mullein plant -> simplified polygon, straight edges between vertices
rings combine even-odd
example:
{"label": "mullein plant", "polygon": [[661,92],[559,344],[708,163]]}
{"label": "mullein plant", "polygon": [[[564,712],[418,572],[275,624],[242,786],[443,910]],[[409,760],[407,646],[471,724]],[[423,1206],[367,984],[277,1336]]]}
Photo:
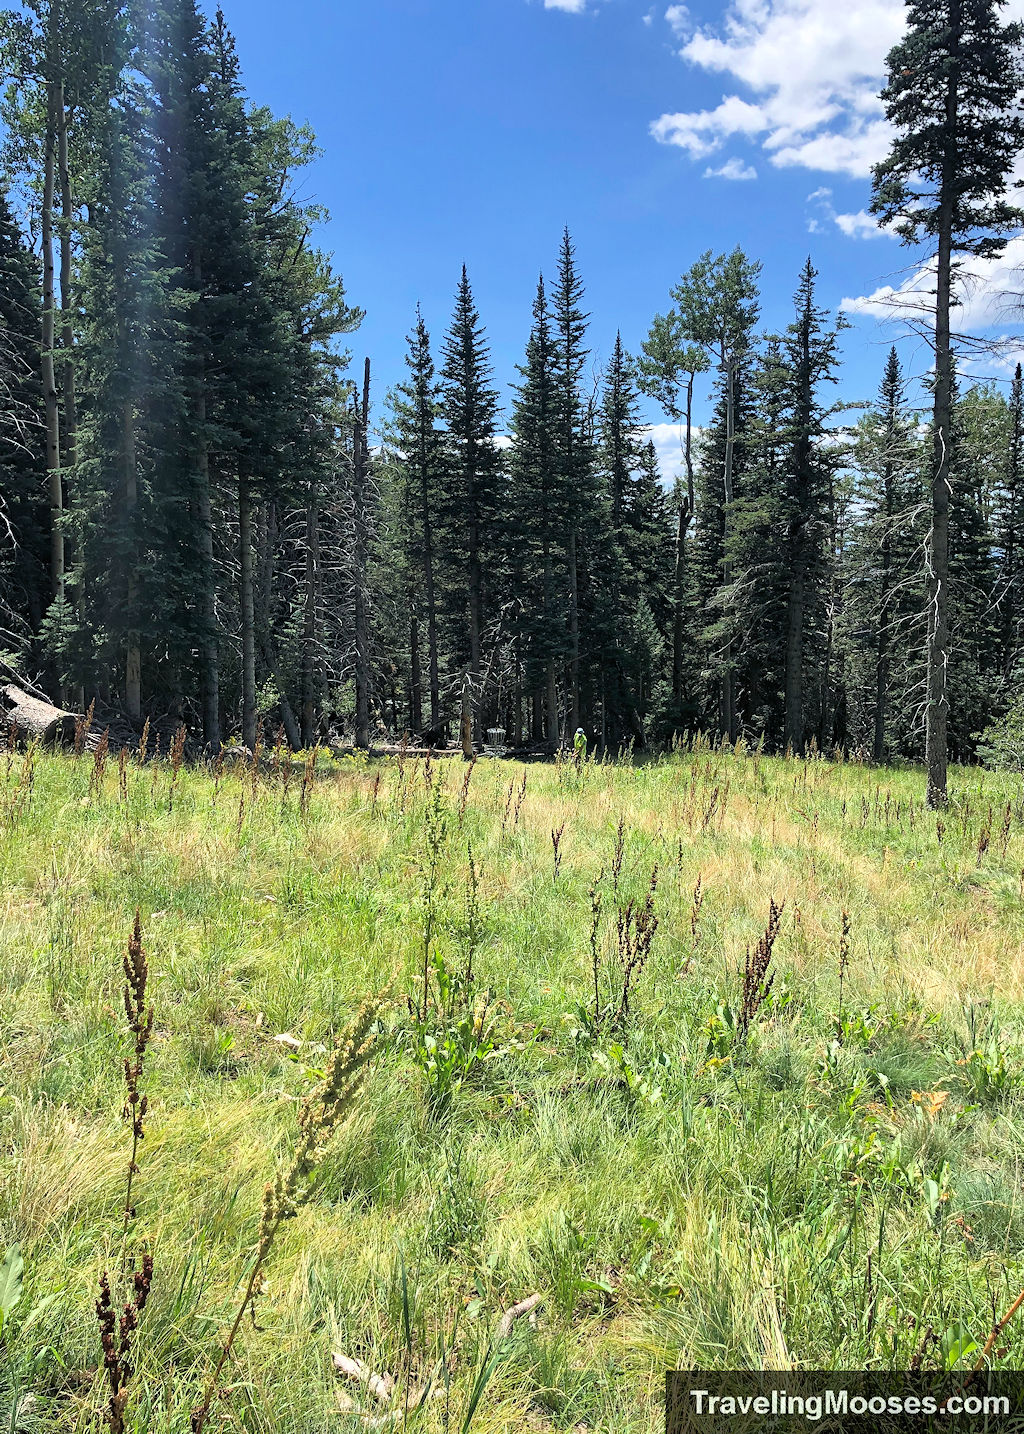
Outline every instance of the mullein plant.
{"label": "mullein plant", "polygon": [[361,1090],[367,1064],[377,1048],[376,1028],[384,998],[364,1002],[344,1033],[329,1062],[322,1083],[303,1100],[298,1115],[299,1137],[291,1160],[265,1188],[256,1250],[245,1289],[217,1362],[207,1382],[201,1403],[192,1411],[191,1426],[195,1434],[200,1434],[207,1424],[216,1392],[247,1311],[253,1311],[261,1286],[262,1273],[283,1221],[293,1215],[308,1195],[308,1179],[322,1159],[333,1134],[352,1112]]}
{"label": "mullein plant", "polygon": [[147,1005],[148,962],[142,938],[140,913],[136,911],[132,933],[123,960],[125,1013],[132,1046],[124,1062],[125,1101],[122,1113],[132,1132],[131,1154],[128,1163],[122,1221],[121,1281],[127,1286],[125,1300],[118,1313],[108,1269],[102,1272],[95,1309],[103,1354],[103,1370],[108,1393],[104,1417],[113,1434],[125,1434],[125,1413],[136,1362],[136,1344],[140,1318],[149,1299],[154,1269],[153,1257],[146,1248],[128,1270],[128,1235],[135,1215],[134,1180],[138,1170],[139,1147],[144,1138],[149,1099],[140,1087],[154,1019],[153,1005]]}

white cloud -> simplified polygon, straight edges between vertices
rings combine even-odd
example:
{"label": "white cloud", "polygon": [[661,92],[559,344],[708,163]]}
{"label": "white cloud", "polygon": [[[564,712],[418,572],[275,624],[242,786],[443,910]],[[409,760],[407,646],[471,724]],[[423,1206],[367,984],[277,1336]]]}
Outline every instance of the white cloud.
{"label": "white cloud", "polygon": [[[705,72],[725,76],[726,92],[720,105],[704,111],[662,115],[650,128],[660,142],[680,145],[698,159],[713,153],[734,136],[757,137],[776,167],[799,166],[864,178],[888,149],[889,131],[878,95],[885,78],[885,58],[903,35],[906,11],[903,0],[729,0],[721,24],[693,29],[685,5],[671,5],[664,17],[682,43],[681,58]],[[1003,12],[1004,20],[1024,19],[1024,0],[1010,0]],[[735,84],[754,97],[755,104],[729,89]]]}
{"label": "white cloud", "polygon": [[575,14],[584,13],[586,6],[586,0],[544,0],[544,9],[554,9]]}
{"label": "white cloud", "polygon": [[710,167],[705,170],[703,178],[717,177],[735,181],[749,181],[757,178],[757,169],[735,157],[731,157],[721,166],[717,168]]}
{"label": "white cloud", "polygon": [[866,210],[861,210],[856,213],[838,213],[835,208],[832,189],[823,185],[807,196],[807,203],[814,210],[807,222],[808,233],[816,234],[825,233],[833,223],[846,237],[857,239],[867,239],[885,236],[893,237],[890,229],[879,226],[877,220]]}
{"label": "white cloud", "polygon": [[[683,447],[685,436],[685,425],[664,422],[650,425],[643,436],[654,443],[662,478],[666,485],[671,485],[677,477],[685,479],[685,461]],[[695,451],[701,431],[696,425],[692,432],[692,443]]]}
{"label": "white cloud", "polygon": [[958,373],[963,379],[996,380],[1013,374],[1018,363],[1024,365],[1024,355],[1019,336],[1009,336],[986,346],[981,353],[975,354],[968,352],[958,357]]}
{"label": "white cloud", "polygon": [[[771,162],[778,167],[802,167],[846,174],[855,177],[866,177],[874,166],[887,152],[890,139],[890,128],[883,118],[868,124],[856,123],[845,133],[823,133],[809,137],[801,136],[795,143],[783,144],[774,150]],[[778,132],[768,136],[764,148],[771,150],[778,142]]]}
{"label": "white cloud", "polygon": [[837,225],[844,234],[852,238],[861,238],[894,237],[886,230],[879,226],[877,219],[866,210],[861,210],[852,214],[835,214],[834,218]]}
{"label": "white cloud", "polygon": [[737,135],[755,136],[764,130],[765,126],[761,108],[732,95],[723,101],[716,110],[697,113],[664,114],[651,125],[651,132],[660,142],[673,144],[686,149],[692,158],[697,159],[710,155],[720,148],[725,137]]}
{"label": "white cloud", "polygon": [[[961,332],[999,329],[1021,322],[1024,284],[1024,235],[1010,240],[1001,254],[989,259],[965,257],[958,273],[957,290],[961,303],[954,311],[953,324]],[[870,294],[843,300],[840,307],[848,313],[883,318],[921,319],[930,316],[934,306],[934,265],[934,261],[922,266],[897,285],[882,285]]]}
{"label": "white cloud", "polygon": [[733,136],[757,137],[777,167],[798,165],[864,177],[886,150],[889,131],[877,95],[884,77],[886,53],[901,35],[905,21],[904,0],[853,0],[842,6],[834,0],[733,0],[719,29],[700,28],[685,41],[680,56],[699,69],[729,77],[753,95],[755,103],[729,92],[715,109],[662,116],[652,124],[652,134],[662,142],[680,145],[698,159],[713,153]]}
{"label": "white cloud", "polygon": [[688,8],[683,4],[671,4],[665,12],[665,19],[677,37],[681,39],[688,38],[692,32],[692,23]]}

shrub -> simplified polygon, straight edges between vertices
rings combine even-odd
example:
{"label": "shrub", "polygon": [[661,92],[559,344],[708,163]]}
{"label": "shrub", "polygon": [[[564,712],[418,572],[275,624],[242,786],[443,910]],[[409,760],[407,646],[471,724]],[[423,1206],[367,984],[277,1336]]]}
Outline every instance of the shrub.
{"label": "shrub", "polygon": [[1014,697],[1005,713],[976,735],[978,755],[984,764],[996,770],[1007,770],[1020,773],[1024,772],[1024,691]]}

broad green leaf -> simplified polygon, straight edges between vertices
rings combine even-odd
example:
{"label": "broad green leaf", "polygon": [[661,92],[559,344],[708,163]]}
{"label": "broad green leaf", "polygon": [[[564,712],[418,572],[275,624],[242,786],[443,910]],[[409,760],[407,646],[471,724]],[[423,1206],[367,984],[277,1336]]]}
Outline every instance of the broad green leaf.
{"label": "broad green leaf", "polygon": [[24,1262],[18,1245],[14,1245],[8,1250],[0,1269],[0,1314],[4,1319],[8,1316],[20,1299],[23,1291]]}

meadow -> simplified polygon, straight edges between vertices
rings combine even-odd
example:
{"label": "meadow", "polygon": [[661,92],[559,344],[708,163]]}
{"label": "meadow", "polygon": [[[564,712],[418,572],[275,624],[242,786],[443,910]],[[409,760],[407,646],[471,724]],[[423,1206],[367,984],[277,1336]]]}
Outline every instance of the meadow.
{"label": "meadow", "polygon": [[[111,1393],[95,1306],[106,1271],[114,1318],[146,1288],[122,1368],[124,1428],[166,1434],[190,1430],[261,1252],[254,1292],[210,1401],[204,1428],[287,1434],[379,1428],[474,1431],[574,1429],[636,1434],[660,1430],[665,1368],[973,1366],[1024,1283],[1023,1128],[1024,789],[1018,776],[957,769],[948,813],[925,811],[923,773],[840,760],[774,758],[699,741],[657,760],[526,765],[504,760],[284,756],[192,769],[174,755],[0,753],[0,1430],[100,1431]],[[368,997],[369,1061],[305,1161],[266,1250],[266,1184],[288,1168],[331,1074],[334,1045]],[[986,1352],[993,1364],[1024,1368],[1024,1320],[1010,1322]],[[144,1094],[143,1132],[125,1213],[132,1130]],[[134,1009],[130,974],[146,967],[144,1002]]]}

